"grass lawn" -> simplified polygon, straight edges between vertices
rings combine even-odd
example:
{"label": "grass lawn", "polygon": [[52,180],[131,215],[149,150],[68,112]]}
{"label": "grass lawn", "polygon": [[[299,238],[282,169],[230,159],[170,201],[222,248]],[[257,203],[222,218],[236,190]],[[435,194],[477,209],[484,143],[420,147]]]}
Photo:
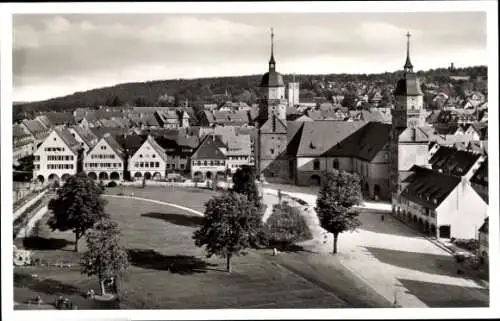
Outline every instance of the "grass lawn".
{"label": "grass lawn", "polygon": [[[348,273],[325,269],[319,272],[312,269],[310,264],[301,262],[299,253],[290,254],[289,261],[286,253],[274,258],[268,250],[250,251],[247,256],[237,257],[233,260],[233,273],[225,273],[225,260],[216,257],[207,259],[202,249],[195,247],[191,234],[200,222],[200,217],[175,208],[138,200],[107,198],[108,203],[106,209],[120,225],[123,241],[128,251],[131,264],[126,278],[120,285],[120,303],[110,302],[95,302],[85,299],[83,295],[90,289],[99,290],[97,278],[80,275],[78,266],[79,254],[72,251],[74,236],[69,232],[50,232],[46,226],[47,217],[43,219],[40,237],[45,238],[44,248],[33,249],[35,255],[53,263],[57,261],[71,262],[74,266],[64,268],[48,267],[15,267],[14,299],[21,304],[14,309],[27,309],[22,303],[39,294],[45,302],[52,303],[57,295],[67,296],[81,309],[102,309],[117,308],[126,309],[261,308],[342,308],[387,306],[383,300],[364,300],[358,289],[362,287],[361,282],[349,277]],[[214,195],[214,191],[189,189],[173,191],[152,187],[144,189],[137,188],[107,189],[107,193],[133,192],[135,196],[170,202],[202,211],[204,202]],[[329,272],[335,273],[337,280],[343,279],[336,288],[329,280],[318,282]],[[363,287],[365,296],[377,297]],[[80,252],[86,247],[81,241]]]}

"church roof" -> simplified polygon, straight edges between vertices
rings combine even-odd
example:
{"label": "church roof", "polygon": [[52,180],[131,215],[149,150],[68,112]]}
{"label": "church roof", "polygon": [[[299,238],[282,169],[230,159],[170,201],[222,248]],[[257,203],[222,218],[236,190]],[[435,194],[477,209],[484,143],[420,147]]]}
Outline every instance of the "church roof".
{"label": "church roof", "polygon": [[298,157],[316,157],[321,156],[326,152],[362,127],[367,123],[362,121],[356,122],[322,121],[315,121],[313,122],[304,122],[302,132],[300,143],[298,147],[297,154]]}
{"label": "church roof", "polygon": [[323,154],[323,156],[332,157],[353,157],[369,161],[372,161],[377,154],[389,143],[390,137],[391,125],[378,122],[370,122],[334,146]]}
{"label": "church roof", "polygon": [[262,78],[261,82],[260,87],[266,88],[277,87],[282,87],[286,86],[284,84],[283,77],[279,72],[271,70],[271,71],[265,73]]}

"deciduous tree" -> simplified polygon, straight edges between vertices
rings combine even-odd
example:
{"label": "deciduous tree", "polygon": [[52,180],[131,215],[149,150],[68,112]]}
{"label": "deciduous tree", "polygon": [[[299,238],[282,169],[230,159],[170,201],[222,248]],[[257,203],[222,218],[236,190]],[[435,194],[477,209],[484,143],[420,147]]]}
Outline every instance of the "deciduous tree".
{"label": "deciduous tree", "polygon": [[57,191],[57,198],[51,200],[48,205],[48,209],[53,212],[47,224],[53,229],[63,231],[72,230],[75,235],[75,251],[78,251],[78,242],[85,232],[95,224],[98,220],[109,217],[104,210],[105,201],[99,196],[103,193],[103,189],[84,173],[79,173],[68,178],[65,184]]}
{"label": "deciduous tree", "polygon": [[358,218],[359,213],[353,209],[353,206],[360,204],[362,199],[360,180],[357,175],[348,173],[343,171],[335,171],[326,173],[323,180],[323,184],[317,198],[316,211],[322,227],[334,235],[333,244],[333,253],[337,254],[337,247],[338,235],[346,231],[354,231],[361,223]]}
{"label": "deciduous tree", "polygon": [[121,244],[120,239],[120,230],[117,223],[108,219],[103,219],[96,222],[92,229],[88,230],[86,234],[87,244],[87,250],[84,252],[80,262],[81,269],[81,273],[90,276],[96,275],[98,277],[102,296],[106,293],[104,282],[111,279],[115,282],[125,274],[126,270],[129,265],[127,252]]}
{"label": "deciduous tree", "polygon": [[237,193],[246,195],[248,199],[254,203],[258,208],[262,207],[260,194],[258,188],[256,181],[256,175],[255,170],[252,166],[244,165],[235,172],[232,178],[233,184],[232,191]]}
{"label": "deciduous tree", "polygon": [[205,246],[208,258],[215,255],[226,258],[226,270],[231,273],[231,260],[233,256],[241,255],[256,242],[258,235],[262,228],[261,216],[258,209],[253,202],[248,200],[246,196],[232,192],[214,197],[205,203],[205,213],[202,226],[194,232],[193,236],[196,246],[201,247]]}

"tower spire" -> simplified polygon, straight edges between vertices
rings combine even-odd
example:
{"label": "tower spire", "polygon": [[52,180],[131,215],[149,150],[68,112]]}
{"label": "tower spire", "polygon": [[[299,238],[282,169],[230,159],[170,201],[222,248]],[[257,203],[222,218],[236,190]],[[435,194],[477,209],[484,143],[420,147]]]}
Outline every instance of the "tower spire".
{"label": "tower spire", "polygon": [[269,69],[270,71],[274,71],[275,69],[275,64],[276,64],[274,56],[274,30],[271,26],[271,55],[269,63]]}
{"label": "tower spire", "polygon": [[406,61],[404,67],[404,69],[405,73],[409,73],[413,72],[413,66],[410,59],[410,39],[411,35],[409,31],[408,31],[406,35],[407,39],[407,50]]}

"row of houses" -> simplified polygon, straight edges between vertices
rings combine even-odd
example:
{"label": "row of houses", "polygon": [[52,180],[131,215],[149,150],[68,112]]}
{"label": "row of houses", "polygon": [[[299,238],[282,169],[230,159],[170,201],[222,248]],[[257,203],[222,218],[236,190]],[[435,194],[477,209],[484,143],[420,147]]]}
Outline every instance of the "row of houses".
{"label": "row of houses", "polygon": [[[180,173],[198,177],[202,179],[213,179],[218,172],[225,174],[233,173],[243,165],[254,165],[253,137],[243,131],[218,130],[198,136],[186,131],[167,132],[153,130],[147,133],[101,131],[94,129],[89,129],[79,126],[53,128],[47,137],[36,149],[34,153],[34,178],[41,182],[56,180],[63,180],[81,170],[87,173],[90,177],[101,180],[148,179],[165,179],[169,173]],[[210,147],[210,140],[218,141],[217,149]],[[213,157],[213,151],[222,154]],[[217,165],[213,164],[217,160]]]}

